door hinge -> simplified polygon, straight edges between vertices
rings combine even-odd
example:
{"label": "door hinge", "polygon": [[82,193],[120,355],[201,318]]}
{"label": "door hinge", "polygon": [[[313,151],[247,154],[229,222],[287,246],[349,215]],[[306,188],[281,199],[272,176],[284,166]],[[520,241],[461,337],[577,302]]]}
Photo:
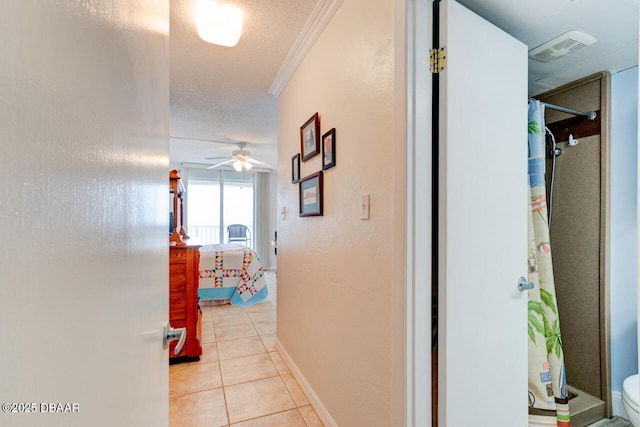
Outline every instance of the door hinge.
{"label": "door hinge", "polygon": [[439,73],[445,69],[446,65],[446,47],[442,47],[438,49],[432,49],[429,51],[430,55],[430,71],[435,74]]}

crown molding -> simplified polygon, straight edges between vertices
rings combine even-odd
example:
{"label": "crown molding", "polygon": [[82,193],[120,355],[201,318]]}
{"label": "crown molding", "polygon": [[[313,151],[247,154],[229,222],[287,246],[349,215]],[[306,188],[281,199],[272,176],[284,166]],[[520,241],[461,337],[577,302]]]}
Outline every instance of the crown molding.
{"label": "crown molding", "polygon": [[268,93],[278,97],[305,57],[313,45],[344,0],[319,0],[296,40],[273,81]]}

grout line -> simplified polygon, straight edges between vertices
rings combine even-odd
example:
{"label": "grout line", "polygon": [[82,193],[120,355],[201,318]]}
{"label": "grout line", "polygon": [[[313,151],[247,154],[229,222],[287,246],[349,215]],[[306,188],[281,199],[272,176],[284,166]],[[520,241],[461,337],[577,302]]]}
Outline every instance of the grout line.
{"label": "grout line", "polygon": [[[216,343],[216,350],[218,358],[218,364],[219,364],[218,368],[220,376],[221,384],[225,406],[225,411],[227,419],[227,425],[230,426],[231,424],[230,416],[229,411],[229,406],[227,402],[227,398],[226,391],[224,383],[224,378],[222,374],[222,367],[220,361],[220,353],[219,348],[217,342]],[[215,330],[214,333],[215,335]]]}
{"label": "grout line", "polygon": [[225,411],[227,418],[227,424],[229,425],[231,424],[229,410],[229,406],[227,402],[226,390],[224,386],[223,385],[222,389],[225,406]]}
{"label": "grout line", "polygon": [[177,395],[169,396],[169,399],[183,397],[196,394],[198,393],[216,390],[225,388],[221,386],[221,387],[208,388],[200,390],[192,391],[182,394]]}
{"label": "grout line", "polygon": [[[309,427],[309,424],[308,424],[306,419],[300,410],[300,407],[297,407],[298,412],[304,423],[306,427]],[[307,406],[311,406],[309,405],[304,405]]]}
{"label": "grout line", "polygon": [[[225,385],[224,388],[229,387],[233,387],[239,385],[247,384],[249,383],[261,381],[280,377],[280,375],[272,375],[274,376],[270,376],[262,378],[244,381],[243,382]],[[286,384],[285,387],[286,389]]]}
{"label": "grout line", "polygon": [[[291,399],[299,413],[306,425],[306,421],[304,421],[304,416],[303,418],[302,413],[299,412],[299,406],[291,391],[290,391],[286,381],[282,378],[282,373],[280,373],[280,378],[282,381]],[[295,382],[295,378],[291,377],[294,379]]]}
{"label": "grout line", "polygon": [[[279,410],[281,411],[274,412],[256,417],[240,421],[237,423],[243,423],[248,421],[257,420],[268,417],[272,415],[288,412],[293,410],[297,410],[297,408],[290,408],[292,409]],[[301,413],[298,411],[306,426],[308,426]]]}

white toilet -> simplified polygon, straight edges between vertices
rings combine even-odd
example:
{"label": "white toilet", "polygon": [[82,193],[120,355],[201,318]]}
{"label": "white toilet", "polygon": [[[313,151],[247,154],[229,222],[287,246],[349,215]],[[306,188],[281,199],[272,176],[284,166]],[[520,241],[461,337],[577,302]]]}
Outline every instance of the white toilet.
{"label": "white toilet", "polygon": [[640,427],[640,396],[639,377],[637,373],[625,379],[623,383],[622,398],[623,406],[628,416],[629,420],[636,427]]}

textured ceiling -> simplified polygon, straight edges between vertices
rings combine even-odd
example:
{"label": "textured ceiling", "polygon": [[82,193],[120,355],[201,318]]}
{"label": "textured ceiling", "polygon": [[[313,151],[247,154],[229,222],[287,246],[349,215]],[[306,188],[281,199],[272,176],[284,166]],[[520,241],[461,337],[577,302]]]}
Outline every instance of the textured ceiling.
{"label": "textured ceiling", "polygon": [[251,151],[253,157],[272,163],[276,163],[277,114],[277,99],[267,91],[318,0],[227,0],[226,3],[239,7],[244,13],[243,31],[238,45],[231,48],[206,43],[199,38],[194,22],[196,0],[171,0],[170,55],[170,154],[172,163],[189,162],[203,163],[205,157],[228,155],[237,147],[225,143],[248,142],[247,149]]}
{"label": "textured ceiling", "polygon": [[[171,0],[170,71],[171,80],[170,141],[170,157],[173,164],[184,162],[205,163],[205,157],[227,156],[235,147],[227,143],[248,141],[247,148],[254,158],[276,164],[277,106],[275,97],[268,92],[282,64],[315,7],[328,0],[226,0],[231,4],[239,6],[245,13],[243,33],[237,46],[229,48],[212,45],[199,39],[194,24],[195,0]],[[496,0],[459,0],[460,3],[501,28],[532,48],[570,30],[579,30],[598,38],[595,44],[552,63],[529,60],[529,94],[533,96],[553,88],[603,70],[617,72],[638,64],[638,0],[538,0],[532,1]],[[495,52],[496,60],[500,61],[500,52]]]}
{"label": "textured ceiling", "polygon": [[[638,0],[553,0],[519,1],[517,7],[512,0],[459,0],[459,2],[512,35],[531,49],[568,31],[578,30],[598,38],[597,43],[550,63],[529,59],[529,94],[533,96],[600,71],[617,72],[638,65]],[[496,51],[496,58],[501,54]]]}

